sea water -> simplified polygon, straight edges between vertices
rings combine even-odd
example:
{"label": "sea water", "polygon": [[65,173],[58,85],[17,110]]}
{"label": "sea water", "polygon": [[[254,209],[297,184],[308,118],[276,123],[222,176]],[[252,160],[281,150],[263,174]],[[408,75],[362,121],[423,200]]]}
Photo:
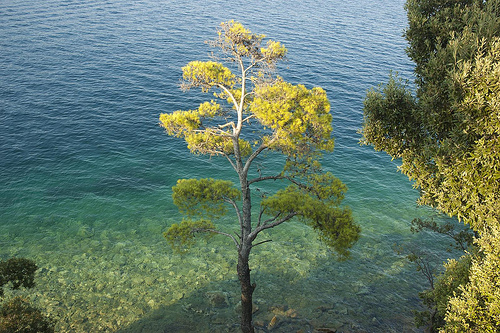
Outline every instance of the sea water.
{"label": "sea water", "polygon": [[[18,256],[34,259],[39,266],[34,289],[21,292],[57,321],[58,332],[232,332],[238,329],[239,287],[235,273],[236,251],[230,240],[220,236],[198,243],[187,255],[174,254],[162,236],[168,226],[182,219],[171,199],[171,188],[179,178],[204,177],[235,177],[225,160],[190,155],[182,141],[167,136],[158,125],[159,113],[195,107],[208,96],[180,91],[181,67],[191,60],[208,60],[209,46],[203,42],[215,38],[215,30],[222,21],[236,19],[252,30],[284,43],[289,52],[287,62],[279,67],[279,74],[292,83],[324,87],[332,104],[336,151],[324,157],[323,165],[348,185],[345,203],[350,206],[363,233],[347,262],[337,262],[311,229],[294,221],[269,232],[262,239],[274,240],[256,247],[250,260],[255,283],[256,324],[274,332],[311,331],[316,327],[348,332],[414,332],[412,310],[421,308],[417,293],[428,287],[425,278],[415,271],[415,267],[393,249],[397,244],[425,250],[437,264],[446,258],[447,240],[432,234],[411,235],[410,220],[436,214],[415,204],[418,194],[406,177],[397,172],[397,162],[367,146],[359,146],[365,91],[387,80],[391,68],[399,71],[401,76],[411,80],[412,65],[406,55],[403,33],[406,23],[403,0],[228,1],[102,0],[2,0],[0,8],[0,259]],[[234,218],[219,220],[220,229],[234,231]]]}

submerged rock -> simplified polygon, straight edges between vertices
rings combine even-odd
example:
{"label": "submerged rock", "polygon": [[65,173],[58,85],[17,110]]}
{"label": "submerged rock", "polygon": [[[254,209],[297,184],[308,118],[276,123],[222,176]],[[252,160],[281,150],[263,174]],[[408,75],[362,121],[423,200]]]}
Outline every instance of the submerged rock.
{"label": "submerged rock", "polygon": [[205,297],[207,298],[209,302],[212,307],[221,308],[230,306],[229,305],[229,303],[228,298],[226,293],[219,291],[210,291],[205,293]]}
{"label": "submerged rock", "polygon": [[83,239],[88,238],[90,238],[94,236],[95,232],[93,228],[87,225],[82,225],[77,232],[77,236],[78,236]]}

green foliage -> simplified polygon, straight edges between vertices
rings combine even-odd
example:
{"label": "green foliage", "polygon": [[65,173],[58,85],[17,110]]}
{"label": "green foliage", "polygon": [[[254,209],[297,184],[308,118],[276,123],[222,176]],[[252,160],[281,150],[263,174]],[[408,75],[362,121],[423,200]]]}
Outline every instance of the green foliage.
{"label": "green foliage", "polygon": [[36,264],[31,260],[24,258],[12,258],[5,261],[0,261],[0,296],[4,295],[3,294],[3,288],[6,284],[11,283],[12,289],[16,290],[22,287],[26,288],[30,288],[34,287],[35,283],[34,281],[35,273],[38,268]]}
{"label": "green foliage", "polygon": [[273,132],[272,136],[268,136],[263,140],[269,143],[270,148],[294,157],[300,157],[309,155],[315,151],[322,150],[332,151],[334,143],[331,137],[332,128],[331,123],[330,105],[324,90],[320,88],[308,89],[302,85],[293,85],[280,79],[271,83],[260,85],[254,91],[255,97],[250,107],[252,112],[263,126],[270,128]]}
{"label": "green foliage", "polygon": [[20,297],[16,297],[0,306],[0,332],[5,333],[50,333],[54,332],[55,322],[49,318],[42,314],[40,310],[34,307],[26,300]]}
{"label": "green foliage", "polygon": [[[491,282],[498,277],[491,265],[496,265],[498,243],[491,241],[492,233],[500,224],[500,32],[500,0],[408,0],[406,6],[409,24],[405,35],[409,43],[408,54],[415,63],[416,93],[412,92],[404,82],[392,76],[388,84],[368,93],[365,102],[364,142],[388,153],[394,158],[401,159],[401,171],[409,177],[420,191],[419,203],[431,206],[466,223],[474,230],[481,255],[472,257],[472,265],[462,264],[449,263],[440,281],[453,277],[453,283],[438,282],[436,289],[424,293],[424,301],[437,311],[431,317],[432,331],[441,328],[445,316],[447,331],[493,332],[500,330],[500,322],[495,309],[500,286]],[[480,286],[488,286],[490,292],[480,290]],[[470,266],[470,274],[463,273]]]}
{"label": "green foliage", "polygon": [[384,150],[389,154],[395,157],[401,157],[410,153],[409,149],[418,144],[421,137],[418,127],[407,126],[417,122],[414,113],[416,106],[416,101],[404,82],[396,76],[391,75],[387,85],[380,85],[377,89],[373,89],[368,92],[364,104],[365,111],[364,118],[364,125],[362,132],[366,143],[373,145],[376,150]]}
{"label": "green foliage", "polygon": [[[40,310],[34,307],[26,300],[20,297],[16,297],[1,304],[0,309],[0,332],[5,333],[39,333],[54,332],[54,328],[55,322],[51,319],[42,314]],[[14,291],[22,287],[27,288],[33,288],[35,284],[34,279],[35,273],[38,268],[34,261],[24,258],[12,258],[5,261],[0,261],[0,296],[3,296],[4,290],[4,285],[10,285]]]}
{"label": "green foliage", "polygon": [[241,195],[240,191],[236,188],[232,182],[223,180],[216,180],[209,178],[205,179],[179,179],[173,189],[173,199],[174,203],[179,209],[181,213],[190,216],[194,216],[214,218],[225,215],[227,210],[226,204],[240,199]]}
{"label": "green foliage", "polygon": [[365,103],[365,120],[363,128],[364,142],[374,145],[375,149],[387,151],[393,158],[402,158],[401,171],[409,177],[421,191],[420,203],[430,205],[467,222],[479,232],[487,216],[498,213],[498,196],[499,192],[498,172],[495,168],[499,141],[496,134],[500,129],[498,120],[498,38],[500,34],[500,8],[498,0],[481,4],[475,1],[414,1],[407,3],[410,26],[406,34],[410,42],[409,53],[417,64],[416,72],[419,78],[416,99],[404,83],[391,76],[388,84],[368,93]]}
{"label": "green foliage", "polygon": [[322,175],[312,175],[309,186],[305,185],[299,186],[293,184],[282,190],[278,191],[275,195],[265,198],[262,202],[262,206],[266,208],[265,212],[278,218],[292,215],[297,217],[305,223],[311,226],[319,233],[319,237],[323,242],[336,251],[340,260],[345,260],[349,255],[348,249],[359,239],[360,227],[354,223],[350,209],[346,208],[338,208],[339,203],[342,201],[346,187],[339,180],[329,173]]}
{"label": "green foliage", "polygon": [[460,286],[460,293],[456,293],[449,303],[446,318],[445,332],[461,332],[465,331],[476,332],[498,332],[500,325],[500,241],[500,230],[499,226],[493,226],[489,232],[477,240],[480,251],[473,259],[470,271],[470,284]]}
{"label": "green foliage", "polygon": [[446,314],[446,321],[445,332],[498,332],[500,328],[500,227],[495,225],[485,234],[477,240],[478,245],[480,249],[480,253],[473,257],[471,269],[469,275],[470,283],[461,285],[459,290],[449,302]]}
{"label": "green foliage", "polygon": [[457,111],[462,115],[462,122],[459,127],[461,139],[459,142],[464,142],[463,155],[454,157],[450,161],[438,160],[437,165],[443,172],[445,179],[443,185],[448,192],[438,194],[438,200],[442,209],[467,221],[476,230],[480,232],[487,226],[491,224],[498,224],[500,216],[500,171],[499,166],[500,157],[500,37],[488,46],[484,45],[478,51],[476,58],[468,61],[461,62],[455,75],[456,81],[463,99],[457,107]]}
{"label": "green foliage", "polygon": [[417,67],[415,70],[416,74],[425,78],[432,73],[426,69],[428,63],[432,61],[433,55],[441,48],[445,47],[454,33],[461,33],[467,24],[464,20],[460,20],[471,5],[479,2],[475,0],[407,0],[406,5],[409,27],[405,32],[405,36],[410,45],[407,52],[411,59],[416,63]]}
{"label": "green foliage", "polygon": [[469,280],[469,270],[471,266],[472,255],[464,255],[459,260],[451,259],[445,264],[445,272],[438,276],[433,283],[433,288],[420,293],[419,295],[425,306],[430,310],[419,312],[415,312],[416,325],[419,327],[426,326],[430,332],[438,332],[444,325],[449,301],[453,296],[460,292],[460,288],[466,285]]}
{"label": "green foliage", "polygon": [[184,220],[179,224],[175,224],[171,225],[169,229],[165,232],[163,234],[167,241],[171,246],[175,250],[180,253],[184,252],[191,246],[195,243],[195,233],[203,233],[207,237],[211,236],[210,231],[215,230],[215,226],[211,221],[203,220],[192,221],[190,220]]}

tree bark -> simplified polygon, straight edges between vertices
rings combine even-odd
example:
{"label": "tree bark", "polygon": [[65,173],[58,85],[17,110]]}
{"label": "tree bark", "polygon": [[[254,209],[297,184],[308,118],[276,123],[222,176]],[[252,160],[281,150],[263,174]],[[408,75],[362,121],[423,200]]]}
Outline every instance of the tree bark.
{"label": "tree bark", "polygon": [[[247,172],[242,161],[238,137],[241,130],[243,114],[242,113],[243,104],[241,104],[238,113],[238,124],[235,135],[233,138],[236,167],[240,182],[242,197],[242,213],[240,222],[241,232],[241,243],[238,249],[238,256],[237,273],[241,288],[241,329],[243,333],[254,333],[254,328],[252,323],[253,309],[253,292],[256,286],[251,284],[250,270],[249,265],[249,257],[252,246],[253,239],[251,237],[252,230],[251,196],[249,185],[247,179]],[[242,97],[245,91],[244,78],[244,71],[242,66],[243,76]]]}
{"label": "tree bark", "polygon": [[254,333],[254,330],[252,322],[253,310],[253,300],[252,302],[254,288],[256,286],[251,284],[249,262],[250,247],[247,246],[247,244],[243,244],[239,252],[238,257],[237,272],[241,288],[241,329],[243,333]]}

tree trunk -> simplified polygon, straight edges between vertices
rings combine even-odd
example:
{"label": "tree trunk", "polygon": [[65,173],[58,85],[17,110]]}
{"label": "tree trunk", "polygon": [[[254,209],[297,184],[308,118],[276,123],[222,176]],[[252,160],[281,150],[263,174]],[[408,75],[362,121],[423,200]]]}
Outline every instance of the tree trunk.
{"label": "tree trunk", "polygon": [[[255,285],[251,284],[249,261],[249,257],[253,241],[250,237],[252,229],[251,218],[251,198],[250,189],[247,180],[247,174],[244,170],[239,147],[237,135],[234,139],[235,155],[237,170],[240,182],[242,197],[242,213],[240,218],[241,230],[241,243],[238,249],[238,256],[237,273],[241,288],[241,329],[243,333],[254,333],[253,323],[252,325],[253,305],[252,298]],[[238,113],[239,121],[238,125],[241,126],[241,120],[242,114],[240,110]]]}
{"label": "tree trunk", "polygon": [[253,308],[253,303],[252,299],[255,286],[251,284],[250,276],[249,261],[250,248],[242,244],[242,247],[239,252],[238,257],[237,273],[241,287],[241,329],[243,333],[254,333],[254,330],[252,322]]}

